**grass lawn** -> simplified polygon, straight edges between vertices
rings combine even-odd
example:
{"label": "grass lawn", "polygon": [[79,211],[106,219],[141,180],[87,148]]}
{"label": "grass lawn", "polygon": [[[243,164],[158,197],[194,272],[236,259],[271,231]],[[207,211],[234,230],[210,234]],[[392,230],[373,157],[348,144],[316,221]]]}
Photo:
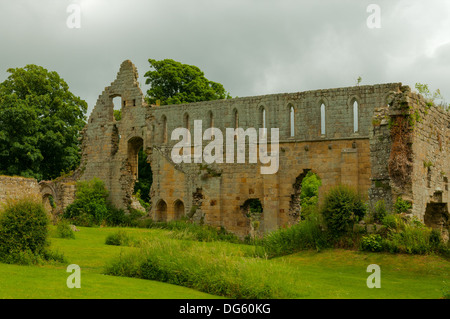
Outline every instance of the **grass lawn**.
{"label": "grass lawn", "polygon": [[[288,256],[266,260],[255,263],[252,270],[261,274],[275,287],[279,288],[283,297],[290,298],[365,298],[413,299],[440,298],[445,283],[450,283],[450,262],[438,256],[424,256],[394,255],[382,253],[371,253],[343,250],[325,250],[320,252],[306,251]],[[107,235],[118,232],[118,228],[86,228],[80,227],[81,231],[76,233],[76,239],[51,238],[51,248],[63,253],[70,263],[81,266],[81,289],[69,289],[66,285],[67,278],[70,274],[66,272],[66,265],[23,266],[0,264],[0,298],[120,298],[124,299],[139,298],[177,299],[214,298],[218,297],[182,287],[148,280],[103,275],[106,263],[120,255],[138,250],[138,248],[104,245]],[[199,245],[214,248],[245,262],[253,248],[249,246],[221,242],[205,243],[192,242],[193,249]],[[171,232],[164,230],[124,228],[133,238],[146,238],[150,241],[168,237],[175,241],[180,239],[172,239]],[[381,289],[369,289],[366,284],[366,279],[370,274],[366,270],[369,264],[378,264],[381,268]]]}
{"label": "grass lawn", "polygon": [[[438,256],[426,256],[396,255],[384,253],[372,253],[343,250],[326,250],[318,253],[307,251],[276,259],[271,261],[280,264],[280,278],[290,278],[289,289],[296,298],[332,298],[375,299],[437,299],[442,297],[442,288],[450,283],[450,262]],[[381,289],[368,289],[366,282],[371,273],[366,272],[367,267],[372,264],[380,265],[381,275]]]}
{"label": "grass lawn", "polygon": [[[51,299],[55,298],[94,299],[98,298],[121,299],[143,298],[148,299],[199,299],[219,298],[192,289],[148,280],[107,276],[102,274],[105,262],[121,253],[135,248],[104,245],[106,236],[118,231],[114,228],[86,228],[80,227],[81,231],[76,233],[76,239],[51,238],[51,250],[56,250],[63,253],[70,263],[79,265],[81,269],[81,289],[69,289],[66,284],[67,279],[70,274],[66,272],[66,265],[24,266],[0,264],[0,298],[24,299],[35,298]],[[149,230],[129,229],[137,237],[143,233],[149,233]],[[158,233],[152,231],[153,236]]]}

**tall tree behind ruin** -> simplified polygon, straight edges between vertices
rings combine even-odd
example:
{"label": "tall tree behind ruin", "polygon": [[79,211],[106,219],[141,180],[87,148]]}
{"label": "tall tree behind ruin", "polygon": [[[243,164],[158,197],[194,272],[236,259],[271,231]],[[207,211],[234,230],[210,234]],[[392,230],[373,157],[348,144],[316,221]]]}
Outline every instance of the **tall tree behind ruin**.
{"label": "tall tree behind ruin", "polygon": [[78,166],[80,158],[78,141],[79,133],[84,127],[86,119],[87,103],[69,91],[69,85],[55,72],[50,72],[41,66],[33,65],[28,65],[23,68],[8,69],[9,77],[0,86],[0,174],[13,175],[18,175],[35,178],[39,180],[56,178],[63,172],[68,172]]}
{"label": "tall tree behind ruin", "polygon": [[166,59],[159,61],[152,59],[148,59],[152,69],[145,74],[146,80],[146,84],[150,84],[151,88],[147,92],[147,99],[150,104],[157,104],[158,100],[160,105],[178,104],[214,100],[231,98],[230,94],[225,90],[222,84],[205,79],[204,73],[198,67],[181,63],[170,59]]}

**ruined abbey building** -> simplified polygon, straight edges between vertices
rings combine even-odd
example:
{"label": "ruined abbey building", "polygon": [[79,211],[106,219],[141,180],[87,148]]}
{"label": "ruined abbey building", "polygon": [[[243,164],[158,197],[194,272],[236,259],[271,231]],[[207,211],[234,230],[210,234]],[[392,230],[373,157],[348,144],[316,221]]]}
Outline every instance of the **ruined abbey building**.
{"label": "ruined abbey building", "polygon": [[[315,172],[322,180],[319,197],[338,184],[349,184],[363,194],[371,205],[383,199],[390,208],[399,196],[412,203],[412,214],[434,228],[447,229],[449,214],[448,204],[450,199],[448,180],[450,173],[450,114],[439,107],[429,106],[424,98],[400,83],[396,83],[239,98],[180,105],[155,106],[146,104],[138,82],[138,71],[130,61],[124,61],[114,82],[101,93],[82,134],[82,163],[74,175],[76,180],[89,180],[96,177],[104,181],[110,193],[110,200],[118,207],[126,210],[137,205],[133,195],[134,183],[139,177],[137,157],[141,147],[145,151],[153,173],[150,217],[156,220],[170,221],[185,216],[217,227],[221,226],[243,237],[254,231],[265,232],[297,222],[301,208],[298,199],[302,179],[309,170]],[[171,140],[171,132],[181,126],[193,130],[194,120],[202,120],[204,129],[213,127],[225,132],[227,128],[268,128],[279,128],[279,168],[276,174],[261,174],[261,163],[174,163],[170,153],[178,140]],[[65,206],[70,193],[74,191],[73,183],[41,183],[41,188],[52,194],[57,204]],[[263,210],[256,230],[247,209],[251,200],[259,200]],[[122,119],[115,121],[113,100],[120,96],[122,103]],[[204,147],[210,142],[202,141]]]}

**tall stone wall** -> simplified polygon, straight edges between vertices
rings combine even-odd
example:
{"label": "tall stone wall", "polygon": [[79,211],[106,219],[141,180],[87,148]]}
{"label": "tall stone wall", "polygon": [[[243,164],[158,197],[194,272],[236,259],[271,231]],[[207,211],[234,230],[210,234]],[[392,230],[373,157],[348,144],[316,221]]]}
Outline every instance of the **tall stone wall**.
{"label": "tall stone wall", "polygon": [[[142,146],[147,147],[144,142],[150,142],[149,136],[150,130],[147,121],[149,115],[149,108],[144,102],[143,95],[139,87],[137,70],[130,61],[125,61],[121,66],[116,80],[102,92],[83,132],[82,145],[82,159],[80,168],[81,174],[80,180],[88,180],[96,177],[104,181],[111,195],[112,202],[118,207],[125,208],[131,203],[132,186],[136,177],[137,153]],[[122,121],[116,121],[114,117],[114,105],[112,100],[120,96],[122,107]]]}
{"label": "tall stone wall", "polygon": [[[373,167],[383,165],[374,163],[374,154],[376,147],[387,148],[373,143],[374,135],[373,118],[377,111],[388,108],[387,102],[390,97],[401,92],[402,85],[397,83],[250,97],[179,105],[160,106],[146,105],[139,87],[137,70],[130,61],[125,61],[121,66],[116,80],[102,92],[83,132],[82,147],[83,151],[82,162],[79,170],[81,181],[96,177],[104,180],[110,192],[111,199],[116,206],[126,209],[133,205],[133,185],[138,177],[137,158],[138,151],[142,148],[146,151],[153,173],[153,183],[151,191],[152,207],[150,214],[153,219],[170,220],[187,215],[196,220],[217,226],[222,226],[242,236],[248,235],[253,225],[245,209],[248,200],[257,199],[262,203],[263,213],[260,219],[259,231],[265,232],[293,222],[297,219],[295,197],[298,192],[298,181],[310,170],[317,173],[322,180],[321,195],[336,184],[350,184],[367,196],[373,185]],[[245,163],[223,163],[174,163],[171,152],[179,137],[172,140],[172,132],[179,127],[189,128],[193,147],[205,148],[210,142],[198,137],[198,132],[194,132],[197,120],[203,121],[200,136],[209,127],[222,131],[225,140],[227,128],[258,129],[264,127],[268,128],[268,148],[271,149],[271,128],[279,128],[279,168],[275,174],[261,175],[261,162],[250,163],[247,153]],[[122,97],[122,120],[116,121],[113,116],[113,97]],[[246,150],[254,146],[246,140]],[[358,126],[355,131],[355,116]]]}
{"label": "tall stone wall", "polygon": [[391,209],[398,197],[408,201],[412,204],[411,214],[417,217],[430,227],[448,229],[450,225],[448,204],[450,200],[448,177],[450,173],[450,113],[442,108],[435,106],[421,96],[412,92],[408,87],[403,87],[399,93],[391,95],[388,99],[388,106],[378,108],[374,114],[373,121],[373,135],[371,139],[372,183],[369,193],[372,206],[379,200],[384,200]]}
{"label": "tall stone wall", "polygon": [[[401,84],[387,84],[383,85],[312,91],[289,94],[281,94],[188,104],[152,107],[151,110],[155,123],[151,161],[152,168],[155,173],[152,196],[156,215],[158,214],[158,203],[163,202],[162,206],[167,206],[167,219],[176,218],[175,203],[182,201],[186,207],[186,211],[191,211],[193,205],[208,224],[221,226],[240,234],[245,234],[250,229],[250,221],[242,207],[247,199],[259,199],[263,206],[264,212],[261,227],[262,231],[269,231],[295,221],[291,207],[292,196],[296,179],[306,171],[313,170],[322,180],[321,194],[325,193],[329,188],[338,184],[350,184],[366,196],[371,185],[370,139],[372,135],[372,120],[374,109],[380,106],[386,106],[388,95],[399,92]],[[174,164],[169,154],[178,140],[171,141],[171,132],[178,127],[189,127],[195,145],[194,120],[202,120],[203,126],[202,132],[211,126],[223,132],[224,137],[227,128],[239,127],[245,129],[262,127],[263,109],[265,112],[267,129],[279,128],[280,133],[279,156],[280,164],[278,172],[272,175],[261,175],[260,170],[261,163],[249,164],[248,155],[245,164],[210,164],[206,170],[203,164]],[[358,132],[354,131],[353,103],[358,101]],[[321,131],[321,104],[325,104],[325,135]],[[204,198],[201,206],[197,208],[195,196],[199,190]],[[291,106],[294,111],[294,135],[291,136]],[[201,149],[208,145],[209,141],[201,141]],[[217,174],[207,174],[208,170],[221,173]],[[247,142],[246,150],[251,146]]]}

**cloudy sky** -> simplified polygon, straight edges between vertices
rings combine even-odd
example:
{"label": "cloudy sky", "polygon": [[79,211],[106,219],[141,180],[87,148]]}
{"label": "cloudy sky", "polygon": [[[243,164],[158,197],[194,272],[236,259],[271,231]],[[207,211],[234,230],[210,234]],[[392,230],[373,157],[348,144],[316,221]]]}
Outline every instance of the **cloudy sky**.
{"label": "cloudy sky", "polygon": [[[394,82],[402,82],[413,87],[417,82],[429,84],[432,90],[439,89],[450,103],[450,0],[411,0],[385,1],[369,0],[142,0],[0,0],[0,82],[7,78],[7,68],[23,67],[28,64],[36,64],[57,72],[69,84],[71,91],[88,102],[90,112],[104,88],[114,80],[122,61],[129,59],[138,67],[142,91],[148,90],[143,74],[150,69],[148,58],[160,59],[169,58],[185,63],[198,66],[210,80],[222,83],[232,96],[247,96],[352,86],[356,84],[357,77],[361,76],[363,85]],[[80,28],[69,28],[67,22],[73,20],[73,11],[67,12],[71,3],[81,7]],[[369,4],[376,4],[381,10],[380,28],[369,28],[368,21],[374,22],[374,11],[367,11]]]}

